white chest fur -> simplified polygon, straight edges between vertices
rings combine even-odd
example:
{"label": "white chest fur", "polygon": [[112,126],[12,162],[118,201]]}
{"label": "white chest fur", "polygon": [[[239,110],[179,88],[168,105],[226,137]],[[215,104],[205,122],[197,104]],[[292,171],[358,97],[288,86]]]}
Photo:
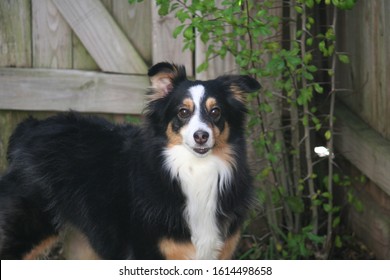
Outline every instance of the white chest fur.
{"label": "white chest fur", "polygon": [[190,229],[192,242],[196,249],[196,259],[216,259],[223,244],[216,217],[218,193],[223,191],[223,187],[230,179],[230,167],[223,161],[219,158],[213,155],[201,158],[194,155],[183,146],[178,145],[166,150],[166,166],[170,172],[172,177],[176,178],[180,181],[183,193],[185,194],[187,201],[184,216]]}

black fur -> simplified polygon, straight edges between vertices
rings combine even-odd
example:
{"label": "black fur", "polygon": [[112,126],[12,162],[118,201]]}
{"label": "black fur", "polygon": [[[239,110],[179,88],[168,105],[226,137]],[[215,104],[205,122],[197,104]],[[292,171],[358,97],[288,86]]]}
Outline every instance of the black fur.
{"label": "black fur", "polygon": [[131,125],[115,125],[98,117],[86,117],[74,112],[65,113],[40,121],[30,118],[19,125],[10,139],[8,154],[9,168],[0,180],[0,259],[20,259],[42,240],[56,234],[69,224],[81,231],[88,238],[91,245],[102,259],[159,259],[164,258],[156,245],[161,238],[168,237],[178,241],[189,241],[191,237],[188,227],[182,216],[186,201],[177,180],[173,180],[165,169],[163,151],[168,141],[165,132],[168,123],[176,117],[175,106],[185,88],[194,83],[201,83],[223,103],[225,113],[223,117],[230,126],[229,144],[233,147],[237,164],[231,184],[218,199],[219,214],[218,221],[221,227],[226,227],[225,239],[235,232],[241,225],[248,209],[252,190],[248,167],[245,159],[244,122],[245,106],[234,99],[229,87],[234,82],[246,92],[257,90],[260,86],[252,79],[241,76],[227,76],[204,82],[186,80],[184,68],[162,62],[151,68],[148,75],[152,76],[163,71],[173,72],[171,93],[161,98],[149,102],[144,125],[140,127]]}

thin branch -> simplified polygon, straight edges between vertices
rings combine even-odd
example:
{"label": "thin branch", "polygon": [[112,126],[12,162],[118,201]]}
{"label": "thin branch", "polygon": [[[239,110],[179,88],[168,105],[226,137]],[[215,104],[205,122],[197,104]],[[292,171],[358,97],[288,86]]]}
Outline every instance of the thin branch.
{"label": "thin branch", "polygon": [[[335,76],[337,57],[336,59],[336,54],[333,54],[332,61],[332,66],[333,74],[331,77],[331,98],[330,102],[329,123],[329,131],[331,132],[331,136],[328,143],[328,148],[330,156],[328,158],[328,190],[330,197],[328,202],[331,210],[333,207],[333,158],[331,155],[333,154],[334,146],[333,140],[334,138],[333,134],[334,132],[334,116],[336,89],[336,74]],[[333,231],[333,215],[332,211],[329,211],[327,219],[327,232],[326,241],[324,246],[326,257],[329,254],[331,247]],[[337,11],[336,7],[333,7],[333,20],[332,27],[336,33],[337,15]],[[336,50],[336,39],[333,43]]]}
{"label": "thin branch", "polygon": [[[316,193],[315,190],[314,181],[312,177],[313,175],[313,167],[311,155],[312,155],[311,146],[310,128],[307,124],[304,128],[304,139],[305,139],[304,143],[306,162],[307,173],[309,192],[310,196],[314,197]],[[305,58],[306,50],[305,44],[307,32],[306,32],[306,6],[302,5],[303,10],[301,15],[302,35],[301,42],[302,40],[301,47],[301,56]],[[313,227],[313,233],[318,235],[318,207],[312,203],[311,207],[312,217],[311,219]],[[305,116],[309,116],[310,112],[308,102],[305,102],[303,106],[303,112]],[[305,77],[302,77],[302,88],[307,88],[307,81]]]}

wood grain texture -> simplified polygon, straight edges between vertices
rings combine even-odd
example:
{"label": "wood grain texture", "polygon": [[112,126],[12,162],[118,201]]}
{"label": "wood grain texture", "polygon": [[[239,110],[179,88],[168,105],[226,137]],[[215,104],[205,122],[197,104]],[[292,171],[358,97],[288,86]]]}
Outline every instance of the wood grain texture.
{"label": "wood grain texture", "polygon": [[152,62],[152,29],[151,6],[151,1],[145,1],[131,5],[129,4],[128,0],[113,1],[112,15],[118,25],[143,59],[150,66]]}
{"label": "wood grain texture", "polygon": [[72,39],[73,51],[73,69],[95,71],[100,70],[99,66],[97,64],[82,43],[78,37],[73,33]]}
{"label": "wood grain texture", "polygon": [[21,0],[19,1],[0,1],[0,67],[8,66],[17,67],[31,67],[31,16],[30,12],[31,8],[31,2],[28,0]]}
{"label": "wood grain texture", "polygon": [[[196,78],[200,80],[213,79],[220,75],[229,74],[237,74],[239,71],[238,67],[235,62],[234,56],[229,53],[228,52],[224,58],[222,58],[219,56],[215,57],[211,57],[208,61],[209,65],[208,69],[199,73],[196,73]],[[206,53],[208,45],[203,43],[199,35],[196,38],[195,64],[195,71],[199,65],[206,61]],[[225,7],[221,4],[222,0],[216,0],[215,3],[219,9],[223,9]],[[225,27],[226,32],[232,32],[232,27],[230,26]]]}
{"label": "wood grain texture", "polygon": [[71,30],[51,0],[32,0],[32,20],[33,56],[33,67],[40,68],[64,68],[68,69],[72,68],[72,35]]}
{"label": "wood grain texture", "polygon": [[147,66],[134,48],[127,39],[103,5],[97,0],[85,0],[81,1],[63,0],[53,0],[54,3],[83,44],[102,70],[106,72],[120,73],[143,74],[147,73]]}
{"label": "wood grain texture", "polygon": [[[196,74],[196,79],[202,80],[213,79],[221,75],[228,74],[237,74],[239,71],[237,66],[232,55],[227,54],[225,58],[218,57],[214,57],[209,60],[209,66],[206,70]],[[196,45],[195,64],[195,69],[206,60],[206,56],[205,54],[207,47],[198,37]]]}
{"label": "wood grain texture", "polygon": [[338,152],[339,152],[376,184],[388,195],[390,195],[390,142],[381,136],[380,134],[370,127],[357,116],[344,106],[340,104],[337,104],[335,112],[336,120],[336,128],[337,134],[335,137],[335,146]]}
{"label": "wood grain texture", "polygon": [[70,109],[83,112],[99,112],[133,114],[140,114],[144,105],[144,95],[149,84],[147,76],[118,75],[72,70],[16,69],[0,68],[0,109],[36,111],[66,111]]}
{"label": "wood grain texture", "polygon": [[336,76],[338,81],[338,87],[348,89],[348,91],[338,93],[338,97],[342,99],[352,110],[383,136],[390,140],[390,38],[390,1],[383,0],[379,1],[358,1],[352,10],[341,14],[337,40],[338,44],[338,50],[342,52],[346,52],[350,57],[351,64],[339,64],[336,72]]}
{"label": "wood grain texture", "polygon": [[194,75],[193,69],[193,65],[192,52],[188,50],[184,51],[183,50],[184,43],[181,37],[173,38],[173,29],[181,23],[171,15],[165,16],[160,16],[158,13],[158,8],[153,0],[152,8],[153,28],[152,34],[153,42],[153,48],[152,52],[153,60],[153,64],[163,61],[172,62],[186,66],[187,75],[192,76]]}

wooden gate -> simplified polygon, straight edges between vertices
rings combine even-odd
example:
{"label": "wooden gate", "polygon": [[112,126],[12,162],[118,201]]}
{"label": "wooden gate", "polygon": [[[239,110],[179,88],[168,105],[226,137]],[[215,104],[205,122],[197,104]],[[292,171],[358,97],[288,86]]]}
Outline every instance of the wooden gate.
{"label": "wooden gate", "polygon": [[148,85],[148,81],[145,75],[152,60],[152,33],[151,2],[147,0],[144,4],[131,7],[126,0],[112,1],[86,0],[82,1],[66,0],[22,0],[18,1],[1,1],[0,6],[0,65],[8,68],[0,68],[0,109],[9,110],[48,111],[62,111],[70,109],[91,112],[105,112],[139,114],[142,108],[144,92]]}

